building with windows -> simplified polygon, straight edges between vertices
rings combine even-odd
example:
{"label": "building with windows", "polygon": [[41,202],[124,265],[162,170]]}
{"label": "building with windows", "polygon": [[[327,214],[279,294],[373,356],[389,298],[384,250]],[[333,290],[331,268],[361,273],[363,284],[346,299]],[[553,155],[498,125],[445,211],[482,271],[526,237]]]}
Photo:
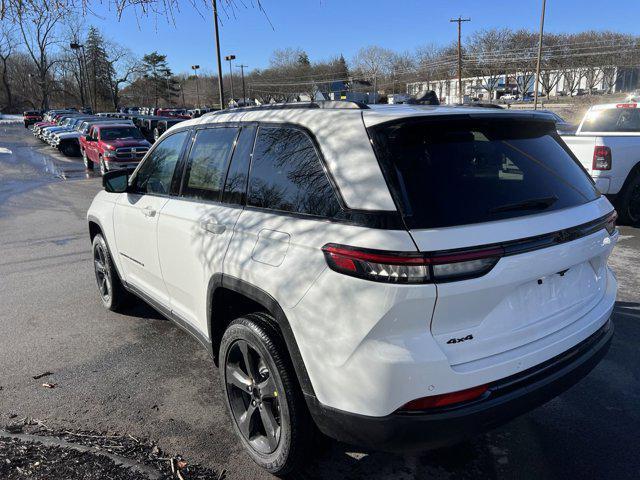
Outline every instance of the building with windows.
{"label": "building with windows", "polygon": [[[548,88],[550,97],[561,96],[573,96],[588,93],[614,93],[620,91],[629,91],[640,87],[640,67],[603,67],[593,69],[585,68],[545,71],[541,72],[541,85],[539,89],[539,95],[545,95]],[[462,97],[466,99],[476,99],[486,101],[497,100],[507,94],[525,96],[534,94],[535,73],[517,72],[512,74],[503,74],[492,76],[479,76],[462,78]],[[457,103],[461,97],[458,90],[458,78],[407,83],[407,93],[413,95],[430,90],[435,92],[442,103]]]}

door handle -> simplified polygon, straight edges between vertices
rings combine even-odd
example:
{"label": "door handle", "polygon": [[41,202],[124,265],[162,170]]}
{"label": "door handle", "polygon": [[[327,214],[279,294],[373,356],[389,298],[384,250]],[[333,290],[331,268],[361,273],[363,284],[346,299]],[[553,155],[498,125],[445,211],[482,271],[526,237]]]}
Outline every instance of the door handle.
{"label": "door handle", "polygon": [[147,217],[153,217],[156,215],[157,211],[150,206],[146,206],[142,211],[143,214]]}
{"label": "door handle", "polygon": [[211,221],[203,221],[200,225],[202,229],[209,233],[214,234],[221,234],[225,232],[227,227],[223,224],[218,224],[217,222]]}

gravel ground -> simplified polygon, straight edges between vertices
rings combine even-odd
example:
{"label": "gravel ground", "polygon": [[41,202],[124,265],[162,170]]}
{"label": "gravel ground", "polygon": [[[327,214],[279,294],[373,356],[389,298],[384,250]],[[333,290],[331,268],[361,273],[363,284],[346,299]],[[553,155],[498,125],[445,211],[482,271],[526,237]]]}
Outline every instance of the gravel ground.
{"label": "gravel ground", "polygon": [[4,430],[0,430],[0,479],[80,479],[95,480],[124,478],[134,480],[223,480],[225,471],[217,473],[211,469],[190,463],[180,456],[171,456],[162,451],[156,443],[126,435],[105,432],[58,430],[51,429],[41,421],[28,418],[24,418],[18,421],[14,420],[7,424]]}

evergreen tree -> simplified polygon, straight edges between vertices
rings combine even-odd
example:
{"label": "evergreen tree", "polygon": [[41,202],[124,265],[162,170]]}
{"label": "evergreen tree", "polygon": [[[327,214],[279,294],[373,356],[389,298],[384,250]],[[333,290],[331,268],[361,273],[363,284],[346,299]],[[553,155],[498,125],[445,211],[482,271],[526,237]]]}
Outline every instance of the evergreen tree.
{"label": "evergreen tree", "polygon": [[151,84],[155,106],[157,109],[159,97],[165,99],[168,105],[172,104],[172,99],[179,95],[179,90],[178,83],[173,76],[171,70],[168,66],[166,59],[166,55],[162,55],[155,51],[144,56],[142,62],[143,71],[147,79]]}
{"label": "evergreen tree", "polygon": [[93,26],[89,29],[85,43],[86,68],[89,85],[89,90],[92,106],[96,111],[99,106],[109,102],[111,97],[110,84],[110,80],[113,75],[112,66],[108,58],[105,45],[105,41],[97,28]]}

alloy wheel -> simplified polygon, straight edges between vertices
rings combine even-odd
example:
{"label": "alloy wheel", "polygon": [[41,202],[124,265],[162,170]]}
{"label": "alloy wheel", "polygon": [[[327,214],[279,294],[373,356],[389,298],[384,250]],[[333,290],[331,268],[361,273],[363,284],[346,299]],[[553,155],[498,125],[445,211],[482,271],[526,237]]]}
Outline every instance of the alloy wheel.
{"label": "alloy wheel", "polygon": [[275,381],[264,358],[258,350],[245,340],[237,340],[228,349],[225,375],[226,389],[234,420],[242,435],[254,450],[262,454],[269,454],[275,451],[279,444],[281,433],[281,423],[280,402]]}
{"label": "alloy wheel", "polygon": [[110,273],[107,267],[107,255],[103,246],[98,243],[94,249],[94,268],[97,282],[100,294],[104,302],[108,303],[111,297],[112,291],[112,283]]}

